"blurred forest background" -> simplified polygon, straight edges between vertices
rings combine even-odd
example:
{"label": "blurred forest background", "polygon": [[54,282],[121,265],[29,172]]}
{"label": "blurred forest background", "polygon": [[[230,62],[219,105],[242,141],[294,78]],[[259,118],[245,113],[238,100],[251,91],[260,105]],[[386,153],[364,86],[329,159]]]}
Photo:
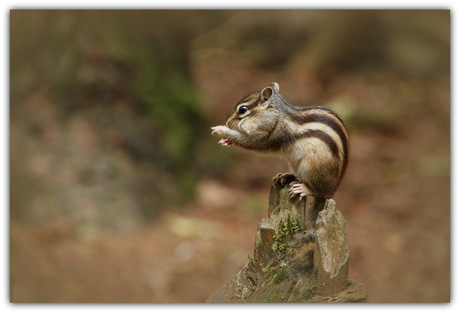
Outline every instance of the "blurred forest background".
{"label": "blurred forest background", "polygon": [[10,299],[14,302],[202,302],[244,266],[252,252],[258,221],[266,215],[271,177],[288,169],[284,161],[217,145],[218,138],[211,136],[209,127],[222,124],[240,98],[275,81],[280,84],[280,92],[292,105],[324,105],[337,111],[345,121],[351,136],[351,163],[335,199],[346,220],[351,257],[350,277],[366,285],[370,302],[450,302],[450,10],[382,10],[337,11],[333,10],[109,11],[14,10],[10,12]]}

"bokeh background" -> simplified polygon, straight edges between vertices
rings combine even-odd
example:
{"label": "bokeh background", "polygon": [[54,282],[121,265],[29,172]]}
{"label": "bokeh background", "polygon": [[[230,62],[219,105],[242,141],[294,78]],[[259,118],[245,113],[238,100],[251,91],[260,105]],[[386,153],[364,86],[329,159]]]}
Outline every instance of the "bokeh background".
{"label": "bokeh background", "polygon": [[349,275],[366,286],[370,302],[450,302],[450,10],[381,10],[337,11],[333,10],[107,11],[13,10],[10,14],[10,296],[11,302],[204,302],[213,291],[235,275],[251,256],[258,221],[266,215],[271,177],[288,169],[285,163],[277,158],[221,147],[210,133],[210,126],[222,124],[240,98],[275,81],[279,83],[281,93],[293,105],[324,105],[337,111],[345,121],[351,135],[351,156],[349,169],[334,198],[346,220],[351,259]]}

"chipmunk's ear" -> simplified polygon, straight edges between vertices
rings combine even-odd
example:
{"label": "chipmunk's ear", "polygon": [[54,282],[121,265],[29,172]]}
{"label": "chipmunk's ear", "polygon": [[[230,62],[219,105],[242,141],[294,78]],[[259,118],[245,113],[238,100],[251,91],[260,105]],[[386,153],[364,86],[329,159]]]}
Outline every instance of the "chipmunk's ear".
{"label": "chipmunk's ear", "polygon": [[269,85],[272,89],[273,89],[274,93],[279,93],[279,87],[278,83],[274,82]]}
{"label": "chipmunk's ear", "polygon": [[279,85],[275,82],[273,82],[273,83],[266,87],[262,90],[261,94],[263,101],[267,101],[273,94],[274,93],[278,93],[279,91]]}

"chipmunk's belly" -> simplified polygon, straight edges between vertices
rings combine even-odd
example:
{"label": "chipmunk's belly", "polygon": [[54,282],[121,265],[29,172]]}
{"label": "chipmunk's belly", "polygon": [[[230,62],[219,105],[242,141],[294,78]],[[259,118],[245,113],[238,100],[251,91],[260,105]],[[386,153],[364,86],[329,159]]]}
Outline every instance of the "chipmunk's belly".
{"label": "chipmunk's belly", "polygon": [[304,183],[316,193],[330,195],[334,193],[338,183],[338,180],[340,164],[336,158],[334,158],[329,149],[320,139],[314,138],[305,138],[290,147],[287,151],[287,159],[290,169],[297,179]]}

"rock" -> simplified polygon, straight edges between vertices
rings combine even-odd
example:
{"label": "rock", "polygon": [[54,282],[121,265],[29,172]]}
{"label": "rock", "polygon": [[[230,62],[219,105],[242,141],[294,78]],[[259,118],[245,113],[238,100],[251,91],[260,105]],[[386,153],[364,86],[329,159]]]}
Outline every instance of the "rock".
{"label": "rock", "polygon": [[359,282],[353,280],[349,280],[347,288],[335,294],[327,296],[323,295],[315,295],[307,302],[312,303],[361,303],[368,302],[368,297],[364,286]]}
{"label": "rock", "polygon": [[207,302],[211,303],[236,302],[351,302],[367,302],[367,296],[364,286],[357,282],[348,279],[348,271],[349,255],[345,225],[345,221],[341,213],[336,209],[335,202],[331,199],[327,200],[324,208],[319,214],[314,226],[308,225],[305,221],[306,212],[305,207],[309,210],[312,202],[300,201],[291,199],[288,194],[289,186],[281,186],[275,183],[271,187],[269,200],[268,217],[261,220],[258,225],[254,249],[254,256],[236,276],[210,295]]}
{"label": "rock", "polygon": [[326,201],[325,208],[320,212],[316,222],[315,251],[315,268],[314,270],[317,282],[318,292],[327,295],[336,293],[346,288],[348,283],[348,271],[349,253],[347,241],[347,236],[345,228],[345,221],[342,214],[336,210],[334,201],[330,199]]}

